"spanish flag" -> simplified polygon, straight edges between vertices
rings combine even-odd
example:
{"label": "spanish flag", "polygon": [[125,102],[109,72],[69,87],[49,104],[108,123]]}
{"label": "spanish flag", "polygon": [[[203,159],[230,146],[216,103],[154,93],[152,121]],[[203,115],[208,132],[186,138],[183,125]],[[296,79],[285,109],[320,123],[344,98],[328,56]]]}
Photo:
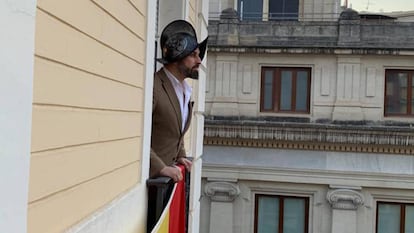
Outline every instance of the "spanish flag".
{"label": "spanish flag", "polygon": [[169,200],[160,218],[151,233],[185,233],[185,221],[186,223],[185,215],[186,217],[185,209],[186,205],[185,194],[185,170],[184,166],[180,165],[179,167],[181,170],[183,177],[181,181],[174,184],[174,187]]}

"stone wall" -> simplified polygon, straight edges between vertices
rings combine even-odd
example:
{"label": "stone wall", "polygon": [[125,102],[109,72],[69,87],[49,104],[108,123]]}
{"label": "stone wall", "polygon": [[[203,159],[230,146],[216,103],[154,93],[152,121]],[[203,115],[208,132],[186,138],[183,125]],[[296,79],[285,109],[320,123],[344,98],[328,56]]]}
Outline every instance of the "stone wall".
{"label": "stone wall", "polygon": [[239,21],[235,12],[230,10],[223,12],[221,20],[216,21],[212,20],[209,24],[209,46],[213,48],[217,47],[223,49],[226,47],[270,47],[275,48],[286,47],[290,48],[303,47],[313,47],[340,49],[341,48],[376,49],[392,51],[398,52],[400,50],[414,50],[414,22],[400,22],[392,20],[361,20],[357,12],[350,10],[344,11],[338,21],[251,21]]}

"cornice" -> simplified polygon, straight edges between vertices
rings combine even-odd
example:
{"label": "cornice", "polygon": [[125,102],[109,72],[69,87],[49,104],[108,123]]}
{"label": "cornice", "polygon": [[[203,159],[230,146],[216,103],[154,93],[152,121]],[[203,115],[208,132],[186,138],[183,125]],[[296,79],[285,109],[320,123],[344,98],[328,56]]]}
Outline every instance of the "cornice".
{"label": "cornice", "polygon": [[320,125],[304,124],[297,125],[293,124],[275,124],[271,125],[237,124],[224,123],[220,124],[210,124],[207,122],[204,129],[204,144],[209,145],[232,146],[269,148],[307,150],[352,152],[397,154],[414,155],[414,133],[413,129],[401,129],[389,127],[376,128],[359,126],[345,127],[347,126],[330,126],[328,127]]}
{"label": "cornice", "polygon": [[378,187],[395,189],[406,189],[410,190],[414,189],[414,182],[413,175],[409,174],[394,174],[374,173],[351,171],[353,172],[346,171],[324,170],[307,169],[279,168],[259,167],[232,165],[213,164],[206,161],[207,162],[203,162],[203,167],[202,178],[215,179],[250,180],[274,182],[288,182],[297,183],[320,184],[345,185],[350,186],[373,187]]}
{"label": "cornice", "polygon": [[376,48],[351,48],[325,47],[320,46],[318,47],[304,46],[296,47],[278,46],[267,47],[261,46],[236,46],[230,45],[226,46],[222,45],[209,45],[209,52],[213,53],[245,53],[268,54],[321,54],[344,55],[401,55],[410,56],[414,55],[414,48],[398,48],[394,49]]}

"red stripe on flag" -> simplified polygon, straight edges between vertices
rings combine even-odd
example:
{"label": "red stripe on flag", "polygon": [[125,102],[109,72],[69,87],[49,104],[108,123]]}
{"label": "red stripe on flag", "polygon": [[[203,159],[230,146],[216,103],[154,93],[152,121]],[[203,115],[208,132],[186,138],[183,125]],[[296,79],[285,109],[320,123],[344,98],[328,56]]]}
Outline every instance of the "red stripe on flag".
{"label": "red stripe on flag", "polygon": [[177,185],[172,202],[170,208],[169,229],[169,233],[185,233],[185,215],[186,217],[185,208],[186,204],[185,195],[185,169],[183,165],[178,165],[178,166],[181,170],[183,179],[177,183]]}

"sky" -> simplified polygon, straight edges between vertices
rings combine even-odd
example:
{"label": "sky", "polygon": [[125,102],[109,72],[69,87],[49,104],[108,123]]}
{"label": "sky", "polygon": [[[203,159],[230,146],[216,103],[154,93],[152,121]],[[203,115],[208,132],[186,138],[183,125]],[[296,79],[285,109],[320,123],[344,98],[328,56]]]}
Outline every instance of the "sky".
{"label": "sky", "polygon": [[[414,11],[414,0],[348,0],[348,7],[352,7],[354,9],[358,11],[382,12],[403,11]],[[342,0],[343,3],[346,0]]]}

